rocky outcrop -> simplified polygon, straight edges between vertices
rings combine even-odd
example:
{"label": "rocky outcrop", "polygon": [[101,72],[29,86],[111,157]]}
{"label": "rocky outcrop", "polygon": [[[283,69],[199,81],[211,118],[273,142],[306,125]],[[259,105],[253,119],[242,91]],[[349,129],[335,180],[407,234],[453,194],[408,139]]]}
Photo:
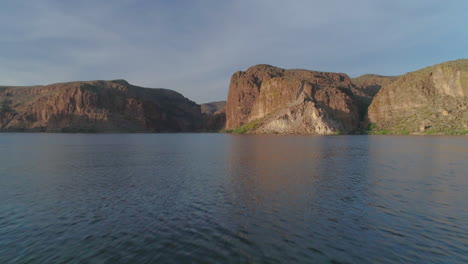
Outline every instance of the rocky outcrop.
{"label": "rocky outcrop", "polygon": [[245,71],[236,72],[231,79],[226,109],[226,129],[238,129],[243,126],[249,127],[249,133],[284,133],[307,134],[322,134],[349,133],[357,130],[359,123],[359,111],[358,102],[352,90],[353,86],[351,80],[346,74],[311,71],[307,70],[287,70],[268,65],[256,65]]}
{"label": "rocky outcrop", "polygon": [[459,131],[467,131],[468,117],[468,59],[462,59],[436,65],[403,75],[397,80],[383,87],[375,97],[368,111],[368,119],[378,129],[384,129],[392,133],[419,133],[450,134]]}
{"label": "rocky outcrop", "polygon": [[178,132],[207,130],[203,125],[203,117],[201,113],[200,106],[176,92],[165,89],[153,89],[134,86],[123,80],[116,80],[112,81],[96,81],[61,83],[44,86],[20,87],[0,87],[0,131],[33,131],[56,132]]}
{"label": "rocky outcrop", "polygon": [[226,108],[226,101],[216,101],[218,102],[213,102],[201,104],[201,111],[203,115],[204,119],[204,123],[203,127],[206,128],[206,131],[215,132],[219,131],[225,127],[226,120],[226,116],[225,112]]}

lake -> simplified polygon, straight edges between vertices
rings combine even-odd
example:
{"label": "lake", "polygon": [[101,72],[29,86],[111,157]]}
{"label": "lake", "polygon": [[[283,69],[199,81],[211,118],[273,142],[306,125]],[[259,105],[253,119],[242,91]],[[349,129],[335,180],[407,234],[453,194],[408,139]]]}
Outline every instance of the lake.
{"label": "lake", "polygon": [[306,136],[194,134],[16,134],[2,133],[0,140],[0,263],[468,263],[468,137],[416,136]]}

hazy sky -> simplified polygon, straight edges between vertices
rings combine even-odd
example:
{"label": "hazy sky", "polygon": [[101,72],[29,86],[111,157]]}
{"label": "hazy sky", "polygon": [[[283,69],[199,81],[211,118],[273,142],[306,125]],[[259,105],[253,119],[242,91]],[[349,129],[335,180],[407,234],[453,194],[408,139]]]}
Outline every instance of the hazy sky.
{"label": "hazy sky", "polygon": [[236,70],[244,70],[254,64],[266,63],[285,68],[301,68],[325,71],[345,72],[353,77],[366,73],[397,75],[444,61],[468,57],[468,0],[296,0],[169,0],[165,1],[113,0],[47,1],[0,0],[0,84],[9,85],[46,84],[73,80],[124,79],[135,85],[173,89],[199,103],[226,99],[230,77]]}

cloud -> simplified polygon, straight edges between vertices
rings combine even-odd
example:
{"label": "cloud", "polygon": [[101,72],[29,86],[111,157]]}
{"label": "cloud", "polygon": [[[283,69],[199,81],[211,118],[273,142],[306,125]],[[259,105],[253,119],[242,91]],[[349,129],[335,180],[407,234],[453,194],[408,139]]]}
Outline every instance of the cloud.
{"label": "cloud", "polygon": [[124,78],[136,85],[173,89],[198,102],[221,100],[226,97],[231,74],[255,64],[266,63],[288,68],[304,68],[327,71],[345,72],[353,76],[370,72],[391,75],[395,75],[447,60],[468,57],[466,48],[468,41],[464,27],[468,22],[463,10],[468,10],[468,1],[385,1],[367,0],[345,1],[265,0],[249,1],[245,0],[231,1],[141,1],[120,0],[110,1],[12,1],[6,0],[0,11],[0,83],[21,85],[40,84],[74,80],[111,79]]}

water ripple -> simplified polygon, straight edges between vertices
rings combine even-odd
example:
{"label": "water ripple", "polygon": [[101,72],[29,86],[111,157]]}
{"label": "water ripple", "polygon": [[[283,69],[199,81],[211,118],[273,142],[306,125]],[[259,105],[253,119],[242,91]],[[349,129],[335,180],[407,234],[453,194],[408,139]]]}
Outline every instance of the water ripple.
{"label": "water ripple", "polygon": [[436,138],[344,136],[329,137],[279,136],[235,136],[212,134],[194,134],[88,135],[0,134],[0,263],[468,263],[468,247],[467,209],[468,167],[464,153],[468,153],[468,141],[459,137],[440,137]]}

